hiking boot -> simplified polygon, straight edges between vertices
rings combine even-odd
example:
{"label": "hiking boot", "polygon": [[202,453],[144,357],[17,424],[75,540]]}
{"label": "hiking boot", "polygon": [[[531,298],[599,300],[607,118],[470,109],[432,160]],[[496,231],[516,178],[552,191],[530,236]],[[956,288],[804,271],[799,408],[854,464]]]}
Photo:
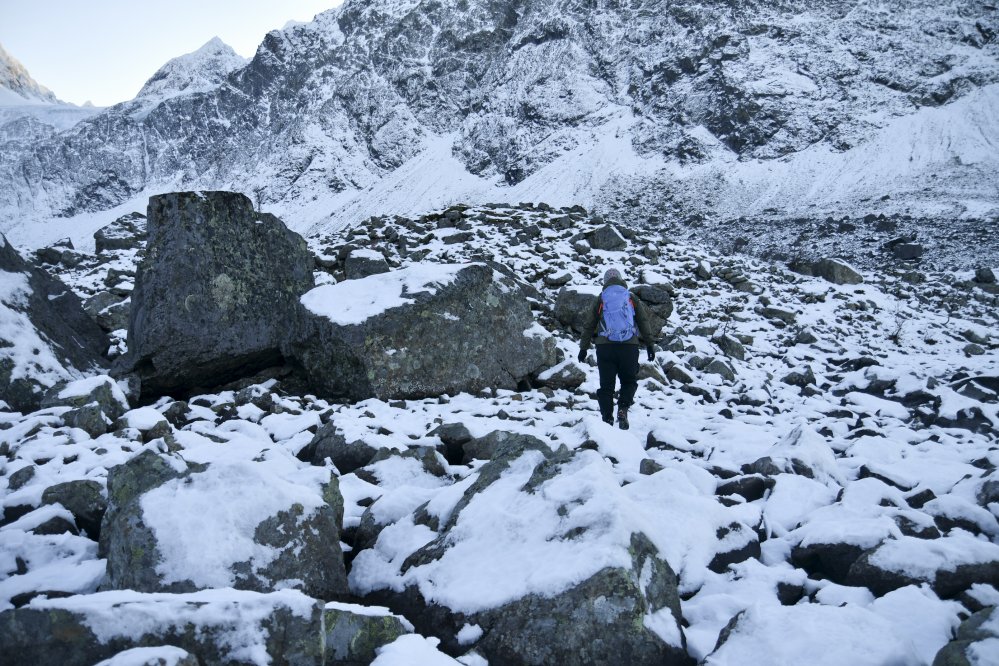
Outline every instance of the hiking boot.
{"label": "hiking boot", "polygon": [[602,421],[610,425],[614,425],[613,412],[601,412]]}
{"label": "hiking boot", "polygon": [[618,425],[620,429],[625,430],[629,429],[628,413],[627,409],[621,408],[618,412],[617,419]]}

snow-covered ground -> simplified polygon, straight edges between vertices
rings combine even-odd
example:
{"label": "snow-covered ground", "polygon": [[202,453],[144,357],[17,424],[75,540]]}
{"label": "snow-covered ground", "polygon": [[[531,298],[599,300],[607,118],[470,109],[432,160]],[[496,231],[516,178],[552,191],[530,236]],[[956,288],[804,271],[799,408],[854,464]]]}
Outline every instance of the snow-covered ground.
{"label": "snow-covered ground", "polygon": [[[413,519],[420,507],[444,524],[464,491],[479,478],[483,463],[443,464],[444,474],[432,474],[415,458],[395,455],[340,477],[347,547],[365,515],[383,526],[374,545],[350,553],[349,582],[353,595],[414,585],[429,599],[461,612],[476,612],[531,594],[554,595],[617,562],[630,534],[642,531],[678,575],[684,636],[690,656],[706,664],[788,663],[843,664],[929,664],[968,612],[999,602],[999,579],[979,580],[956,593],[942,591],[936,578],[963,567],[999,562],[999,505],[985,490],[997,481],[999,329],[994,297],[970,283],[968,273],[927,273],[920,285],[901,280],[902,269],[866,276],[863,285],[837,285],[737,255],[729,256],[639,233],[624,251],[575,252],[576,236],[597,226],[564,210],[504,206],[472,208],[438,229],[438,215],[416,221],[389,216],[310,240],[318,255],[330,257],[346,244],[382,253],[393,267],[494,259],[537,289],[536,314],[568,359],[575,359],[579,341],[554,316],[560,286],[590,292],[608,266],[622,268],[630,284],[668,285],[675,293],[675,309],[665,326],[655,363],[645,363],[629,431],[601,423],[593,396],[599,382],[591,360],[580,366],[586,377],[579,389],[509,391],[405,401],[344,404],[288,393],[274,380],[238,394],[234,389],[177,402],[168,398],[126,413],[120,429],[95,438],[62,424],[59,406],[31,414],[0,412],[0,495],[5,512],[27,512],[0,527],[0,609],[44,592],[76,594],[68,599],[34,597],[28,608],[68,608],[84,612],[105,632],[129,633],[149,616],[191,612],[189,602],[206,604],[186,622],[210,622],[219,602],[246,613],[247,630],[236,639],[243,659],[265,664],[256,628],[262,606],[303,603],[291,590],[266,600],[226,589],[226,581],[204,580],[214,589],[194,596],[96,592],[105,571],[95,543],[82,534],[35,534],[37,526],[73,515],[58,505],[41,505],[44,489],[67,480],[91,479],[104,485],[109,469],[146,450],[170,452],[177,466],[212,462],[278,478],[284,493],[310,507],[315,497],[313,469],[295,458],[321,422],[332,421],[348,440],[399,452],[442,443],[432,432],[442,424],[462,424],[474,438],[499,430],[536,437],[554,451],[562,447],[576,454],[538,494],[523,491],[537,461],[527,452],[463,510],[447,553],[431,565],[404,568],[406,558],[438,535],[425,521]],[[221,472],[186,489],[164,487],[144,499],[152,528],[166,533],[189,510],[208,532],[216,522],[274,514],[276,498],[228,488]],[[877,567],[912,579],[888,591],[840,580],[800,554],[825,543],[865,549]],[[245,540],[191,543],[167,538],[172,566],[198,566],[184,558],[196,547],[203,563],[271,556],[255,549],[249,520]],[[441,652],[436,636],[410,634],[381,649],[377,665],[458,663]],[[84,298],[99,290],[109,266],[134,260],[134,252],[111,264],[89,260],[62,275]],[[463,628],[464,665],[486,663],[474,650],[482,629]],[[770,459],[757,494],[738,486],[765,456]],[[675,628],[650,616],[645,622],[668,643],[679,644]],[[720,335],[739,342],[744,352],[722,352]],[[169,435],[144,437],[170,414]],[[589,527],[578,539],[560,539],[575,523]],[[14,489],[10,479],[30,467],[34,475]],[[352,287],[347,281],[324,288],[333,296]],[[722,631],[741,613],[719,648]],[[726,567],[717,557],[739,552]]]}

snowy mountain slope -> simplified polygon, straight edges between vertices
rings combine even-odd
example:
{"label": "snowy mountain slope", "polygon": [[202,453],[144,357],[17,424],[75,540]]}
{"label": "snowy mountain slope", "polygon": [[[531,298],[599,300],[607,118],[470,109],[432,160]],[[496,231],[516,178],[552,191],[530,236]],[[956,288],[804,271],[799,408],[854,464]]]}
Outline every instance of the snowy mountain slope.
{"label": "snowy mountain slope", "polygon": [[[310,23],[269,33],[250,63],[224,77],[206,78],[188,94],[172,96],[183,84],[159,78],[153,105],[127,103],[25,152],[1,174],[0,208],[28,226],[12,233],[16,243],[32,244],[31,224],[99,212],[177,187],[236,189],[273,207],[298,230],[332,228],[389,210],[413,214],[463,199],[471,202],[531,200],[611,206],[634,221],[699,214],[718,221],[755,213],[776,220],[833,215],[906,214],[941,222],[959,215],[980,224],[996,214],[996,154],[973,147],[995,141],[994,85],[999,79],[998,15],[992,6],[967,0],[942,3],[832,2],[679,3],[651,0],[633,4],[558,2],[378,2],[349,2]],[[442,173],[435,185],[422,176],[409,197],[405,187],[416,164]],[[923,141],[943,127],[952,141]],[[611,134],[620,144],[606,151]]]}
{"label": "snowy mountain slope", "polygon": [[45,140],[87,118],[95,115],[102,110],[94,107],[80,107],[62,102],[50,91],[34,81],[23,65],[0,46],[0,162],[16,162],[19,155]]}
{"label": "snowy mountain slope", "polygon": [[21,63],[0,46],[0,105],[6,106],[16,104],[55,104],[60,102],[52,92],[35,81]]}
{"label": "snowy mountain slope", "polygon": [[[863,285],[836,285],[753,259],[730,257],[638,230],[619,251],[574,248],[601,223],[579,209],[497,205],[454,209],[415,219],[387,216],[313,239],[312,247],[334,274],[318,272],[317,283],[341,279],[342,255],[378,253],[393,267],[490,259],[530,284],[538,323],[553,335],[582,382],[579,388],[550,387],[404,401],[333,404],[271,382],[133,409],[109,432],[91,434],[66,424],[68,405],[29,414],[3,413],[0,494],[4,511],[0,547],[10,555],[0,577],[0,603],[44,610],[63,608],[83,613],[113,635],[136,635],[157,622],[211,625],[214,611],[190,618],[189,603],[224,603],[247,627],[255,627],[268,600],[221,587],[198,595],[96,592],[105,564],[90,536],[44,533],[60,520],[74,526],[75,513],[42,500],[47,489],[68,481],[106,483],[108,470],[148,450],[164,453],[174,469],[203,464],[270,466],[280,478],[314,478],[319,470],[295,459],[322,420],[335,424],[347,442],[359,442],[380,452],[369,466],[337,476],[344,501],[343,539],[350,545],[350,593],[367,596],[415,584],[443,606],[470,611],[528,593],[554,594],[570,588],[596,564],[618,557],[623,534],[640,528],[677,574],[687,651],[697,663],[929,664],[968,612],[999,603],[995,580],[975,578],[999,566],[999,505],[996,500],[997,375],[995,294],[963,273],[925,272],[922,283],[904,279],[905,269],[866,274]],[[579,341],[557,318],[560,289],[591,291],[608,266],[623,268],[630,284],[657,285],[674,293],[676,309],[665,325],[655,363],[645,363],[629,432],[603,425],[596,412],[597,368],[573,362]],[[553,451],[565,446],[562,462],[532,473],[530,456],[520,458],[461,509],[440,560],[422,564],[409,557],[440,534],[466,491],[486,476],[485,462],[424,464],[420,447],[443,447],[442,424],[460,424],[475,438],[497,430],[536,437]],[[84,299],[104,290],[135,262],[135,249],[89,257],[63,274]],[[270,501],[218,484],[197,494],[209,520],[258,515]],[[458,637],[414,614],[406,619],[466,664],[483,664],[474,653],[495,627],[466,624]],[[412,634],[385,651],[403,663],[455,663]],[[861,583],[835,568],[860,555],[882,567],[882,576]],[[200,562],[225,560],[236,547],[207,542],[186,544]],[[149,498],[149,514],[176,516],[161,494]],[[140,613],[110,617],[108,607],[115,600],[142,608]],[[947,576],[987,566],[955,592]],[[675,642],[670,626],[649,616],[648,624]],[[243,645],[259,645],[258,630],[248,630]],[[340,283],[364,291],[364,279]]]}

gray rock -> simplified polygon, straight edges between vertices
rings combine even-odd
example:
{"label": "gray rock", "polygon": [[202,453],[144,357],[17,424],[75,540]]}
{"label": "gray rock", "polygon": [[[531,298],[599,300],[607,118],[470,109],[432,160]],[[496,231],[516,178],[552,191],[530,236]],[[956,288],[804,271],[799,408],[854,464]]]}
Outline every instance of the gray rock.
{"label": "gray rock", "polygon": [[[304,597],[290,597],[286,594],[261,595],[241,593],[230,599],[211,600],[187,595],[153,598],[133,597],[123,600],[93,594],[93,617],[84,611],[60,607],[60,600],[49,600],[41,607],[26,607],[0,613],[0,649],[6,666],[37,666],[41,665],[92,666],[125,650],[140,647],[176,646],[200,657],[202,663],[223,666],[241,666],[247,664],[247,649],[267,655],[270,662],[287,666],[319,666],[336,661],[326,661],[328,647],[323,642],[323,604]],[[339,621],[344,628],[367,627],[367,622],[359,617],[354,623]],[[350,638],[346,632],[334,636],[341,651]]]}
{"label": "gray rock", "polygon": [[839,584],[846,584],[849,579],[851,568],[864,553],[864,549],[856,545],[845,543],[811,543],[804,545],[799,543],[792,548],[789,562],[794,566],[804,570],[812,576],[818,578],[825,578]]}
{"label": "gray rock", "polygon": [[[971,666],[983,663],[981,658],[989,654],[994,654],[994,644],[999,638],[999,631],[996,627],[999,619],[999,609],[995,606],[990,606],[975,613],[962,622],[957,631],[955,638],[942,648],[935,657],[932,666]],[[992,645],[983,644],[987,641]]]}
{"label": "gray rock", "polygon": [[[679,624],[680,612],[676,575],[645,535],[633,532],[628,549],[631,561],[624,566],[603,568],[584,580],[554,595],[530,594],[498,607],[463,614],[424,599],[416,586],[397,592],[380,593],[381,597],[395,604],[424,633],[434,630],[449,651],[461,649],[454,635],[465,624],[476,624],[484,630],[474,649],[491,663],[518,665],[537,664],[654,664],[658,665],[689,664]],[[528,443],[525,448],[510,448],[480,468],[479,475],[455,507],[445,525],[439,526],[438,537],[409,556],[403,569],[417,568],[443,557],[450,548],[451,532],[465,507],[502,477],[507,468],[533,447]],[[575,454],[564,448],[554,453],[547,449],[521,492],[534,493],[559,474],[562,466],[573,462]],[[661,622],[676,622],[681,645],[669,645],[645,625],[645,616],[660,612]],[[572,534],[557,537],[572,539]]]}
{"label": "gray rock", "polygon": [[794,323],[796,319],[795,313],[790,311],[774,307],[769,306],[758,309],[758,313],[768,319],[778,321],[788,325]]}
{"label": "gray rock", "polygon": [[134,212],[118,218],[110,224],[100,229],[94,233],[96,253],[102,253],[119,250],[136,249],[142,247],[146,240],[146,216],[138,212]]}
{"label": "gray rock", "polygon": [[272,215],[257,213],[246,196],[229,192],[182,192],[150,197],[148,217],[149,240],[145,259],[140,263],[132,297],[127,354],[118,369],[123,372],[135,370],[141,377],[143,395],[154,395],[203,386],[214,386],[245,376],[280,361],[280,346],[298,309],[298,298],[313,286],[312,261],[304,240]]}
{"label": "gray rock", "polygon": [[808,329],[803,329],[797,333],[794,340],[795,344],[813,344],[818,342],[818,338]]}
{"label": "gray rock", "polygon": [[131,302],[130,297],[102,309],[96,316],[96,320],[103,330],[110,332],[127,329],[131,311]]}
{"label": "gray rock", "polygon": [[98,540],[102,520],[107,508],[107,501],[103,486],[95,480],[78,480],[58,484],[49,487],[42,493],[42,505],[60,504],[72,513],[78,527],[84,531],[88,537],[94,540]]}
{"label": "gray rock", "polygon": [[545,285],[550,288],[556,288],[566,286],[572,279],[572,275],[566,271],[561,273],[554,273],[545,276],[543,281]]}
{"label": "gray rock", "polygon": [[721,350],[727,356],[741,361],[745,361],[746,352],[745,348],[740,341],[730,335],[725,334],[715,337],[713,341]]}
{"label": "gray rock", "polygon": [[718,375],[728,381],[735,381],[735,373],[731,366],[722,360],[717,358],[712,360],[703,368],[705,373]]}
{"label": "gray rock", "polygon": [[[5,301],[0,306],[25,323],[26,328],[13,340],[0,339],[0,400],[7,402],[11,409],[24,412],[38,410],[45,392],[52,386],[52,376],[74,377],[101,372],[108,365],[103,356],[108,346],[108,340],[97,324],[84,313],[81,300],[62,282],[26,262],[4,236],[0,236],[0,271],[10,274],[23,274],[23,289],[9,288]],[[42,353],[41,347],[47,343],[52,355],[52,368],[39,368],[34,356]],[[41,364],[47,364],[43,354]]]}
{"label": "gray rock", "polygon": [[589,254],[592,250],[591,245],[584,240],[580,240],[573,243],[573,249],[577,254],[581,255],[585,255]]}
{"label": "gray rock", "polygon": [[781,381],[786,384],[803,388],[810,385],[816,385],[816,378],[810,366],[801,371],[793,371],[784,376]]}
{"label": "gray rock", "polygon": [[462,463],[467,464],[473,460],[485,460],[506,459],[527,450],[537,450],[546,453],[550,452],[550,447],[534,436],[498,430],[490,433],[483,437],[471,440],[463,445],[464,457]]}
{"label": "gray rock", "polygon": [[[234,563],[228,570],[212,574],[233,580],[236,589],[266,592],[282,587],[296,587],[311,596],[327,599],[346,593],[346,577],[339,536],[342,523],[343,503],[336,478],[332,477],[323,490],[322,504],[307,515],[301,503],[293,503],[273,516],[262,516],[253,533],[253,542],[275,549],[275,555],[265,565],[252,561]],[[100,552],[108,561],[106,589],[130,589],[146,592],[190,592],[201,588],[191,580],[167,582],[160,569],[163,557],[156,534],[142,505],[143,497],[171,481],[181,481],[174,492],[181,494],[198,485],[199,475],[212,473],[211,466],[190,464],[185,471],[179,471],[161,457],[147,450],[125,464],[111,469],[108,479],[109,506],[101,527]],[[255,493],[272,492],[259,476],[248,474],[244,468],[234,467],[224,472],[232,484],[253,483]],[[223,533],[203,536],[211,539],[246,538],[237,525],[224,516],[213,521]]]}
{"label": "gray rock", "polygon": [[597,250],[614,251],[624,250],[627,246],[627,242],[618,230],[611,225],[606,224],[589,233],[586,238],[592,248]]}
{"label": "gray rock", "polygon": [[905,261],[909,261],[918,259],[922,257],[924,250],[923,246],[918,243],[901,243],[893,246],[891,250],[894,258]]}
{"label": "gray rock", "polygon": [[[407,294],[401,304],[355,322],[341,324],[303,308],[293,340],[285,346],[286,357],[294,358],[304,371],[317,395],[363,400],[374,396],[380,399],[417,398],[464,392],[476,393],[486,388],[514,389],[531,374],[554,362],[555,349],[553,339],[528,334],[536,325],[528,302],[515,283],[484,264],[471,264],[455,272],[452,281]],[[321,288],[302,299],[306,303],[310,297],[336,299],[336,289],[369,289],[374,287],[361,280]],[[411,275],[420,275],[418,266],[397,272],[401,283]]]}
{"label": "gray rock", "polygon": [[[910,585],[919,585],[927,582],[941,598],[953,597],[977,583],[994,584],[999,578],[999,556],[996,560],[949,564],[929,576],[922,572],[913,572],[889,569],[878,565],[878,550],[893,545],[887,542],[876,548],[864,552],[850,567],[844,584],[867,587],[877,596],[882,596],[893,590]],[[921,544],[923,541],[911,536],[902,538]]]}
{"label": "gray rock", "polygon": [[62,415],[63,423],[68,427],[81,429],[92,438],[96,438],[108,432],[111,421],[103,412],[99,404],[95,402],[69,411]]}
{"label": "gray rock", "polygon": [[985,345],[989,344],[989,336],[980,334],[980,333],[972,329],[968,329],[961,332],[961,334],[968,342],[979,345]]}
{"label": "gray rock", "polygon": [[468,429],[464,424],[458,423],[445,423],[430,431],[427,436],[435,436],[439,438],[444,446],[444,453],[445,457],[450,464],[460,464],[464,456],[464,452],[463,448],[465,444],[473,439]]}
{"label": "gray rock", "polygon": [[9,475],[8,480],[8,490],[11,492],[18,490],[23,487],[35,477],[36,473],[35,466],[30,464]]}
{"label": "gray rock", "polygon": [[330,421],[319,428],[311,441],[299,456],[315,465],[323,465],[327,457],[331,460],[341,474],[348,474],[370,463],[378,450],[361,440],[356,440],[348,443],[343,435],[334,422]]}
{"label": "gray rock", "polygon": [[588,291],[578,290],[571,287],[564,287],[558,293],[555,305],[555,317],[562,324],[572,329],[576,334],[581,334],[597,296]]}
{"label": "gray rock", "polygon": [[113,420],[118,418],[129,409],[127,400],[112,378],[107,376],[102,376],[58,385],[46,393],[42,401],[42,408],[62,406],[81,408],[96,403],[104,415]]}
{"label": "gray rock", "polygon": [[980,356],[985,354],[985,349],[979,344],[970,343],[965,345],[963,349],[964,354],[969,357],[974,356]]}
{"label": "gray rock", "polygon": [[863,282],[863,277],[854,269],[848,264],[840,260],[831,258],[827,258],[818,261],[813,264],[812,270],[815,275],[835,284],[843,285],[852,284],[859,284]]}
{"label": "gray rock", "polygon": [[645,306],[650,319],[650,326],[654,336],[658,336],[674,309],[673,299],[668,287],[657,285],[637,285],[630,290]]}
{"label": "gray rock", "polygon": [[975,281],[982,284],[996,284],[996,275],[994,269],[985,267],[987,268],[980,268],[976,270]]}
{"label": "gray rock", "polygon": [[326,607],[323,611],[323,625],[325,652],[325,657],[321,664],[328,666],[349,666],[370,664],[376,658],[377,649],[392,642],[401,636],[410,633],[409,629],[398,616],[387,614],[361,614],[334,607]]}
{"label": "gray rock", "polygon": [[344,261],[344,273],[346,279],[358,279],[377,274],[389,272],[390,268],[384,257],[380,256],[376,257],[374,253],[353,251],[349,254]]}
{"label": "gray rock", "polygon": [[694,383],[694,378],[679,365],[672,365],[666,372],[666,376],[671,382],[675,382],[686,385]]}
{"label": "gray rock", "polygon": [[567,390],[572,391],[579,387],[586,379],[586,373],[573,361],[566,361],[561,364],[545,372],[538,376],[538,382],[542,385],[557,390]]}
{"label": "gray rock", "polygon": [[[532,595],[497,609],[478,614],[473,619],[478,625],[490,628],[476,646],[492,663],[584,665],[613,663],[637,665],[675,666],[690,664],[685,647],[669,645],[643,625],[643,616],[668,607],[678,623],[680,618],[679,597],[676,586],[676,575],[644,535],[636,534],[632,536],[632,567],[603,570],[581,584],[552,597]],[[647,583],[641,579],[645,574],[650,576]]]}

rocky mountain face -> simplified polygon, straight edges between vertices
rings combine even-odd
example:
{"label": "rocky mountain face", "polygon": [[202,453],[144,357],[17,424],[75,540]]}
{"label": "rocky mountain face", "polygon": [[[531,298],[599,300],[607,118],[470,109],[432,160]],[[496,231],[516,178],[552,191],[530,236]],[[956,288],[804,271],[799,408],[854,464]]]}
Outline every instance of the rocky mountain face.
{"label": "rocky mountain face", "polygon": [[[218,43],[174,61],[151,79],[139,96],[5,161],[0,208],[34,222],[107,210],[165,189],[235,189],[274,208],[298,230],[317,232],[384,212],[409,214],[454,201],[545,201],[557,205],[598,205],[635,224],[699,225],[706,236],[746,218],[732,241],[754,229],[883,214],[896,217],[920,234],[958,218],[978,230],[995,216],[997,157],[985,147],[996,138],[999,11],[983,2],[699,2],[531,2],[377,0],[347,3],[305,24],[270,33],[245,67]],[[867,253],[843,241],[841,251],[863,260]],[[25,225],[14,239],[32,237]]]}

